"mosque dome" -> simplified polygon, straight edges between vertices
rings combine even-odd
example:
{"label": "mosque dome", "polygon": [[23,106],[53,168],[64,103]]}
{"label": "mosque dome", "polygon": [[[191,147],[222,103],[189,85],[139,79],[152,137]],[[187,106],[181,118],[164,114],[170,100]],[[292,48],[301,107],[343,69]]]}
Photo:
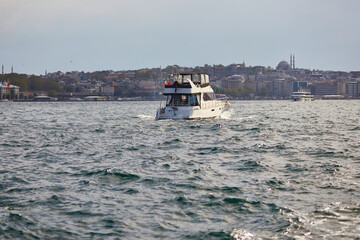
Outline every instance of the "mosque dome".
{"label": "mosque dome", "polygon": [[281,61],[278,65],[276,69],[279,70],[289,70],[291,69],[290,65],[287,61],[283,60],[284,61]]}

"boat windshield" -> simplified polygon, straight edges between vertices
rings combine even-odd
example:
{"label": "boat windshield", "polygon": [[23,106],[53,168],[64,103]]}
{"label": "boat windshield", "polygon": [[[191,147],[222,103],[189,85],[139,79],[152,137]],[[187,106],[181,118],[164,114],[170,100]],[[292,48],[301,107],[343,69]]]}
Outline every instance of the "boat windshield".
{"label": "boat windshield", "polygon": [[203,96],[204,101],[207,101],[216,100],[216,97],[214,93],[204,93]]}
{"label": "boat windshield", "polygon": [[181,75],[182,77],[182,82],[185,83],[189,83],[188,79],[189,80],[192,80],[192,76],[190,75]]}
{"label": "boat windshield", "polygon": [[194,84],[200,84],[201,83],[201,79],[199,74],[195,75],[192,75],[192,79],[191,79]]}
{"label": "boat windshield", "polygon": [[201,84],[201,85],[205,84],[209,84],[209,77],[207,74],[199,73],[184,73],[182,74],[173,74],[169,76],[169,81],[173,83],[177,82],[179,84],[188,84],[190,79],[194,84]]}

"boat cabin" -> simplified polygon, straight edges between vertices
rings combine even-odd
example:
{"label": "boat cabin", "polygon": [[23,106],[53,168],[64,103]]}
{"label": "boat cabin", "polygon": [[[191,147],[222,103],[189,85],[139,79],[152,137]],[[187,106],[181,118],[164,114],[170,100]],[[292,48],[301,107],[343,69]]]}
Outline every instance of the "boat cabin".
{"label": "boat cabin", "polygon": [[167,96],[166,102],[166,106],[200,106],[201,101],[205,102],[209,101],[216,100],[216,97],[214,93],[208,92],[209,93],[187,94],[178,94],[164,95]]}

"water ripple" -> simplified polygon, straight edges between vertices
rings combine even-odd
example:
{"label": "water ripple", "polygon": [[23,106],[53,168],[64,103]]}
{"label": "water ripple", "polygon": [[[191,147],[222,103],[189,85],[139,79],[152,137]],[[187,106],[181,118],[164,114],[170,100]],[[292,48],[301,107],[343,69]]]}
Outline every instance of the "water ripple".
{"label": "water ripple", "polygon": [[149,102],[39,103],[2,103],[0,117],[0,220],[0,239],[234,239],[356,239],[360,230],[359,206],[360,164],[359,105],[352,101],[317,101],[297,105],[287,101],[241,101],[232,103],[232,108],[220,119],[201,121],[155,121],[154,116],[158,103]]}

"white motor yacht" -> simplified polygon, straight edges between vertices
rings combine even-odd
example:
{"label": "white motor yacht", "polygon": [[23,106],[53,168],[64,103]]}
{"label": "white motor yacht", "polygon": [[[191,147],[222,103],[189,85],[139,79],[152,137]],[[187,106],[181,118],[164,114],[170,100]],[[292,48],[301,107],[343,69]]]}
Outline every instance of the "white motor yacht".
{"label": "white motor yacht", "polygon": [[156,119],[210,119],[219,117],[224,110],[225,107],[229,108],[230,104],[226,101],[222,100],[217,100],[214,92],[210,85],[209,76],[204,73],[199,73],[190,72],[186,73],[177,73],[169,75],[169,79],[165,82],[165,86],[163,94],[166,98],[166,101],[164,106],[160,102],[160,108],[157,110]]}

